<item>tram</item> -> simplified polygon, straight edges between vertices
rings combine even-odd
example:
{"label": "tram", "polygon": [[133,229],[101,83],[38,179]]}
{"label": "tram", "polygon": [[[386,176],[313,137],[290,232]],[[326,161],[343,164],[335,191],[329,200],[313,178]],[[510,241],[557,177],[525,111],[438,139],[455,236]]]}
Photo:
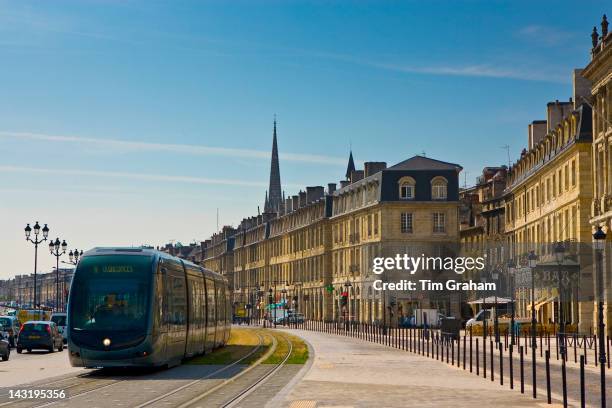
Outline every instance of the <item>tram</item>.
{"label": "tram", "polygon": [[145,248],[94,248],[83,255],[79,261],[72,281],[68,306],[68,347],[71,366],[95,368],[100,367],[169,367],[177,365],[185,358],[206,353],[224,345],[230,339],[231,305],[227,280],[221,275],[162,252]]}

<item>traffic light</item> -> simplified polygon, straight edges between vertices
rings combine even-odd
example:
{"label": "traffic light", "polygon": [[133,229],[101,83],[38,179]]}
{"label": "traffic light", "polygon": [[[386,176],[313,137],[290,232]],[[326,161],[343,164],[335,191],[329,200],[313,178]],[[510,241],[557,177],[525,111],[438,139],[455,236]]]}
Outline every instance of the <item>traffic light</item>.
{"label": "traffic light", "polygon": [[341,306],[347,306],[348,300],[348,292],[342,292],[341,295]]}

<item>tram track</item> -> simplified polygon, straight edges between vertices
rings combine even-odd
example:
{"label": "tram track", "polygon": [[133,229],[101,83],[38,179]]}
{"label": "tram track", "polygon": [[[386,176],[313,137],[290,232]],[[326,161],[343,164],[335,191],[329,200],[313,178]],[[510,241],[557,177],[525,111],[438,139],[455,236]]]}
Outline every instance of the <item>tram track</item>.
{"label": "tram track", "polygon": [[[147,401],[136,406],[133,408],[140,408],[149,407],[159,402],[162,402],[182,391],[192,387],[207,379],[213,378],[215,376],[236,366],[242,362],[247,360],[261,349],[265,345],[264,336],[260,333],[256,332],[259,341],[257,346],[246,355],[235,361],[230,364],[216,370],[188,383],[181,386]],[[276,341],[273,335],[272,337],[273,343],[269,350],[250,367],[245,370],[249,370],[251,367],[256,366],[275,351],[276,347]],[[211,390],[216,388],[218,386],[214,386]]]}

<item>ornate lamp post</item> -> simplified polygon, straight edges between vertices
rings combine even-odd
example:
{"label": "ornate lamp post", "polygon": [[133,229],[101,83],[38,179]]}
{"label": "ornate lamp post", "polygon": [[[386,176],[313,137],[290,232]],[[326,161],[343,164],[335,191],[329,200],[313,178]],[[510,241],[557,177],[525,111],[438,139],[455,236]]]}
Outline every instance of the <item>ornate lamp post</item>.
{"label": "ornate lamp post", "polygon": [[536,363],[535,365],[536,357],[536,349],[537,345],[536,334],[536,326],[537,324],[535,308],[535,270],[537,263],[538,257],[532,249],[528,256],[528,264],[531,271],[531,333],[532,341],[531,345],[532,355],[532,374],[533,394],[533,398],[536,398]]}
{"label": "ornate lamp post", "polygon": [[565,249],[562,242],[557,242],[554,247],[554,254],[558,267],[559,304],[559,318],[560,326],[559,330],[560,352],[561,356],[565,359],[566,349],[565,339],[566,321],[564,306],[565,300],[565,275],[562,267],[565,255]]}
{"label": "ornate lamp post", "polygon": [[73,265],[77,265],[81,256],[83,255],[83,251],[81,249],[80,253],[78,249],[74,249],[76,250],[71,250],[68,255],[69,255],[69,263]]}
{"label": "ornate lamp post", "polygon": [[[494,316],[494,328],[495,342],[498,343],[500,342],[499,328],[498,313],[497,290],[497,284],[496,286],[496,290],[494,294],[495,315]],[[499,276],[499,272],[495,269],[494,269],[491,274],[491,279],[497,283]]]}
{"label": "ornate lamp post", "polygon": [[605,247],[606,234],[602,230],[601,226],[597,226],[597,230],[593,235],[593,239],[596,258],[596,269],[598,296],[598,334],[599,350],[601,397],[601,406],[605,408],[606,406],[605,370],[606,356],[606,340],[604,318],[604,294],[603,269],[603,255]]}
{"label": "ornate lamp post", "polygon": [[347,279],[344,285],[346,289],[347,297],[347,302],[346,307],[347,313],[347,317],[345,320],[345,324],[348,329],[348,321],[349,321],[351,317],[350,315],[351,311],[350,302],[350,289],[352,286],[351,282]]}
{"label": "ornate lamp post", "polygon": [[511,309],[511,324],[510,322],[511,330],[511,345],[515,346],[515,281],[514,283],[515,277],[514,275],[515,271],[515,265],[513,260],[509,258],[508,263],[508,278],[510,285],[509,284],[510,289]]}
{"label": "ornate lamp post", "polygon": [[56,287],[55,306],[55,310],[59,312],[60,296],[60,290],[59,267],[59,259],[66,251],[68,245],[64,239],[60,244],[59,238],[56,238],[55,242],[51,240],[49,244],[49,249],[51,254],[56,257]]}
{"label": "ornate lamp post", "polygon": [[[34,276],[34,286],[33,307],[36,308],[38,307],[37,291],[37,249],[39,244],[47,240],[49,231],[47,224],[46,223],[42,229],[42,237],[43,238],[39,239],[39,235],[41,231],[41,228],[37,220],[34,226],[32,229],[28,223],[24,230],[25,232],[26,241],[33,242],[35,249]],[[32,230],[34,233],[34,238],[31,237]]]}

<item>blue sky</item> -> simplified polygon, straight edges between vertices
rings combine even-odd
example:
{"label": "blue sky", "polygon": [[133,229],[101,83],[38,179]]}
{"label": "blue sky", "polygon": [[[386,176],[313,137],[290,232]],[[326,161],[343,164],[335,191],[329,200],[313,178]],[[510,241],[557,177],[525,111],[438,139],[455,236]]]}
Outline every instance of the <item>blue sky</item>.
{"label": "blue sky", "polygon": [[[590,32],[606,10],[604,1],[564,1],[166,1],[0,1],[0,246],[4,255],[0,278],[32,271],[32,249],[23,238],[23,226],[36,220],[50,224],[51,234],[67,240],[71,247],[88,248],[99,245],[161,244],[170,240],[185,242],[203,239],[215,230],[217,207],[221,224],[235,224],[262,206],[269,170],[273,114],[278,117],[281,180],[288,195],[304,186],[338,181],[343,175],[350,144],[358,162],[373,160],[394,163],[424,151],[429,156],[463,165],[470,185],[483,166],[507,163],[505,144],[514,160],[525,144],[527,123],[544,117],[546,102],[571,96],[571,70],[589,62]],[[54,260],[45,249],[40,255],[41,269],[50,269]]]}

